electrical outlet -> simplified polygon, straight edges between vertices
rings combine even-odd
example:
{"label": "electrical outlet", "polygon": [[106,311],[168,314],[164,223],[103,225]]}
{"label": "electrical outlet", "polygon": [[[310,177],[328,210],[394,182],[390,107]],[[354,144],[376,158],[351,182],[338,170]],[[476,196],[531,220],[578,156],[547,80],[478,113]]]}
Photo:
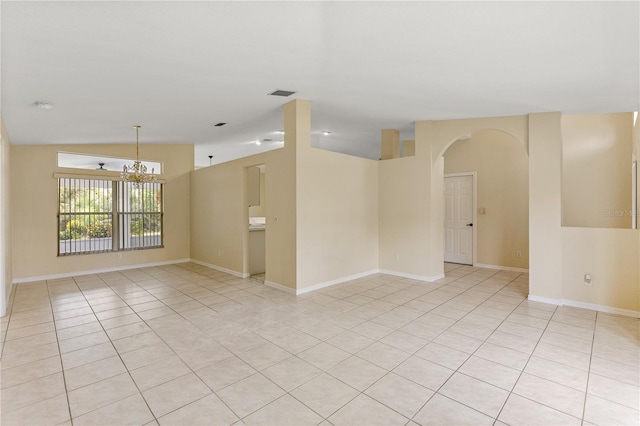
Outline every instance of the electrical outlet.
{"label": "electrical outlet", "polygon": [[584,275],[584,284],[587,286],[591,286],[592,284],[592,276],[588,273]]}
{"label": "electrical outlet", "polygon": [[400,257],[399,253],[395,253],[395,261],[398,262]]}
{"label": "electrical outlet", "polygon": [[121,260],[123,256],[122,253],[117,253],[117,259],[120,260]]}
{"label": "electrical outlet", "polygon": [[221,249],[218,249],[218,255],[219,257],[223,254],[222,253]]}
{"label": "electrical outlet", "polygon": [[521,256],[522,258],[522,254],[520,250],[517,250],[516,253],[516,257],[520,258]]}

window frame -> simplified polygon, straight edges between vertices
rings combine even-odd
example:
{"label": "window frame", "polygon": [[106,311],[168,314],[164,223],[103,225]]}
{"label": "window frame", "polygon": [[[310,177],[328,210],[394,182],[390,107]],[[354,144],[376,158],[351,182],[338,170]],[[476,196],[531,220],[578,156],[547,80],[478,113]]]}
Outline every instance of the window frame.
{"label": "window frame", "polygon": [[[126,182],[113,176],[71,175],[53,174],[57,181],[58,191],[57,226],[57,257],[106,253],[164,248],[164,181],[160,180],[151,183],[141,184]],[[78,241],[88,242],[90,249],[96,238],[82,238],[78,239],[70,238],[68,244],[69,251],[62,250],[63,242],[61,225],[62,217],[85,216],[103,216],[108,215],[111,222],[111,236],[110,247],[104,247],[89,250],[77,249]],[[111,206],[109,212],[83,211],[63,211],[61,193],[63,188],[67,188],[83,186],[92,189],[97,187],[105,190],[104,181],[110,182]],[[124,239],[138,237],[131,234],[131,227],[125,226],[122,218],[126,215],[143,216],[142,225],[141,244],[127,244]],[[123,198],[130,197],[131,190],[142,188],[141,200],[142,213],[125,207],[131,203]],[[159,211],[144,212],[145,199],[147,191],[153,191],[159,194]],[[151,223],[155,221],[159,222],[159,235],[153,236],[144,233],[145,223]],[[154,216],[157,218],[146,222],[144,217],[149,218]],[[157,244],[144,245],[147,240]]]}

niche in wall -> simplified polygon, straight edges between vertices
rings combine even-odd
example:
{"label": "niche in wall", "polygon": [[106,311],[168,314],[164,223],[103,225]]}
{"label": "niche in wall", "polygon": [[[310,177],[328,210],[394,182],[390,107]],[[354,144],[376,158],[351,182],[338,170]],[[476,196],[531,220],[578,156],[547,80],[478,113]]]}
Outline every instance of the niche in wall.
{"label": "niche in wall", "polygon": [[563,144],[562,173],[562,225],[566,227],[626,228],[632,227],[632,178],[633,144],[633,113],[613,113],[609,114],[563,115],[561,123]]}

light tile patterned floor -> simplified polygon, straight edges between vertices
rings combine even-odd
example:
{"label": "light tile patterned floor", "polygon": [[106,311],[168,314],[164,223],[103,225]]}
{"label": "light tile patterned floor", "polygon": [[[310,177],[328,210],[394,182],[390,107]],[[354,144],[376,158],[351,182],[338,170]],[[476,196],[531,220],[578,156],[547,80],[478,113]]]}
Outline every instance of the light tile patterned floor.
{"label": "light tile patterned floor", "polygon": [[256,280],[244,280],[190,263],[16,285],[9,315],[2,319],[1,425],[120,424],[203,425],[257,424],[284,425],[430,425],[575,424],[616,425],[640,423],[640,320],[590,311],[527,301],[527,274],[446,264],[446,279],[429,283],[378,274],[296,297],[264,286]]}

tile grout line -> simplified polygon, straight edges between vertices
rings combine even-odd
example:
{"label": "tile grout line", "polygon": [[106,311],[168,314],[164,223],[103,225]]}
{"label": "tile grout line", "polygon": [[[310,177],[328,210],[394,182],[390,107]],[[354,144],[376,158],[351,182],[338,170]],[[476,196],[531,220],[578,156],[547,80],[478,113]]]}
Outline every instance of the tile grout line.
{"label": "tile grout line", "polygon": [[[276,383],[272,381],[269,377],[265,376],[262,371],[267,369],[271,367],[268,367],[262,370],[255,370],[258,372],[251,375],[259,374],[267,380],[284,391],[286,393],[280,396],[273,401],[269,402],[262,406],[257,408],[243,417],[238,416],[241,420],[244,419],[274,402],[282,398],[287,395],[293,398],[310,410],[315,413],[323,419],[323,421],[328,421],[329,416],[330,417],[359,396],[364,394],[364,392],[354,388],[349,384],[345,382],[339,378],[334,376],[327,371],[320,369],[320,373],[310,378],[297,386],[290,391],[288,391]],[[355,396],[347,401],[326,417],[316,411],[305,403],[294,396],[291,392],[308,383],[323,374],[325,374],[343,383],[350,388],[357,392]],[[334,347],[340,350],[348,353],[350,355],[344,360],[339,362],[336,366],[348,359],[352,357],[358,357],[354,354],[337,347],[329,342],[328,340],[336,336],[332,336],[322,340],[317,337],[307,333],[303,329],[293,328],[297,331],[306,334],[320,341],[316,344],[309,348],[305,349],[305,351],[312,348],[324,343]],[[268,342],[284,350],[292,355],[292,356],[281,361],[273,365],[276,365],[287,360],[291,358],[296,358],[313,366],[313,364],[311,364],[307,361],[299,357],[298,358],[298,354],[294,354],[286,349],[268,340]],[[345,328],[340,334],[343,332],[350,331],[350,329]],[[246,363],[246,362],[236,354],[236,358],[237,357]],[[336,298],[335,301],[339,301],[343,299]],[[402,290],[397,291],[389,294],[394,294]],[[246,328],[250,331],[253,332],[253,329]],[[378,342],[380,339],[377,341],[375,341],[371,344]],[[323,321],[320,319],[319,323]],[[366,320],[362,322],[369,321]],[[232,386],[233,384],[227,386]],[[345,313],[350,312],[346,311]],[[253,368],[250,364],[248,364]],[[390,372],[389,370],[387,374]],[[387,375],[385,374],[383,377]]]}
{"label": "tile grout line", "polygon": [[[454,280],[450,282],[441,284],[441,285],[425,293],[421,293],[408,300],[401,303],[393,302],[388,302],[393,304],[393,308],[384,310],[372,317],[363,318],[356,315],[353,317],[363,321],[355,325],[348,326],[342,325],[338,326],[344,330],[338,333],[338,335],[347,331],[354,332],[360,334],[359,332],[353,331],[353,328],[370,321],[374,324],[384,327],[388,327],[392,330],[383,336],[377,337],[369,344],[355,353],[349,351],[345,351],[349,355],[346,359],[339,362],[337,365],[353,357],[368,362],[372,362],[358,356],[358,353],[363,351],[368,347],[376,343],[388,345],[396,350],[406,353],[409,357],[416,356],[415,354],[434,341],[439,336],[449,331],[458,333],[457,331],[450,329],[465,319],[479,307],[486,302],[491,300],[494,296],[498,295],[502,291],[509,288],[511,286],[514,292],[518,290],[518,283],[516,282],[521,274],[513,278],[499,289],[492,293],[485,293],[489,296],[481,302],[474,302],[461,301],[463,304],[468,303],[472,303],[476,306],[471,311],[467,311],[462,317],[457,318],[444,317],[455,321],[437,334],[436,336],[428,340],[424,339],[426,342],[417,349],[413,351],[408,351],[382,341],[384,339],[390,334],[397,332],[404,332],[400,329],[408,324],[412,323],[418,319],[446,304],[454,302],[456,299],[475,288],[495,274],[489,276],[467,288],[452,286],[457,290],[463,289],[465,291],[453,293],[453,296],[430,308],[429,311],[423,311],[406,305],[436,290],[441,289],[455,282],[460,279],[473,274],[476,271],[471,271],[466,274],[458,277]],[[173,283],[169,284],[161,281],[165,278],[174,277],[180,275],[176,272],[171,275],[163,275],[162,277],[158,278],[152,275],[148,275],[152,278],[162,282],[162,285],[174,291],[176,291],[184,295],[193,301],[198,301],[195,297],[191,296],[191,292],[184,292],[185,288],[192,285],[207,290],[225,297],[222,293],[217,293],[209,287],[200,284],[200,282],[204,282],[205,280],[199,281],[201,280],[192,281],[198,277],[192,277],[191,275],[195,274],[218,281],[226,286],[234,286],[235,284],[228,284],[224,281],[218,280],[216,278],[205,275],[189,268],[181,268],[190,277],[186,281],[177,284]],[[419,316],[398,327],[394,325],[390,327],[387,325],[382,325],[385,323],[377,323],[372,320],[401,307],[415,310],[423,312]],[[245,418],[288,395],[296,400],[313,412],[316,412],[303,402],[294,397],[291,392],[322,374],[327,374],[351,388],[351,385],[334,376],[330,373],[328,371],[320,370],[321,372],[311,377],[310,378],[289,391],[281,387],[266,376],[263,372],[272,366],[269,366],[260,370],[255,369],[254,375],[258,373],[265,379],[284,391],[284,394],[249,413],[244,418]],[[189,314],[194,311],[194,309],[190,309],[178,312],[170,306],[165,304],[162,299],[160,299],[150,292],[144,287],[139,287],[144,291],[170,309],[194,328],[203,332],[214,341],[219,344],[218,340],[212,336],[208,335],[202,327],[202,320],[206,318],[206,313],[203,312],[203,316]],[[362,391],[355,389],[357,395],[343,404],[335,411],[326,417],[317,413],[322,418],[326,421],[330,417],[347,405],[354,399],[363,394],[367,397],[383,405],[393,411],[404,417],[408,417],[406,415],[399,412],[382,402],[373,397],[367,395],[365,392],[385,377],[389,376],[397,366],[397,365],[388,370],[386,367],[380,367],[377,363],[372,364],[385,370],[386,370],[383,375]],[[509,398],[513,394],[513,390],[524,373],[527,366],[532,358],[535,351],[545,334],[553,318],[553,313],[550,318],[546,320],[546,325],[532,350],[528,355],[527,359],[516,380],[511,388],[505,401],[502,405],[500,411],[494,420],[494,425],[499,421],[497,420],[505,406]],[[273,342],[274,337],[268,337],[259,332],[260,328],[259,326],[257,329],[255,325],[249,325],[245,322],[239,324],[243,329],[255,334],[265,340],[264,344],[271,344],[282,349],[292,356],[280,361],[272,365],[277,365],[283,362],[294,357],[308,363],[307,361],[297,356],[300,352],[295,354]],[[140,314],[145,311],[138,312],[132,308],[133,305],[129,305],[129,302],[122,298],[129,292],[118,292],[118,283],[114,283],[102,277],[98,276],[98,277],[128,308],[133,310],[137,317],[141,319],[141,322],[148,326],[147,321],[140,317]],[[219,314],[227,321],[235,323],[241,310],[237,311],[233,309],[229,310],[225,308],[221,311],[217,311],[211,306],[202,304],[207,311]],[[357,304],[346,311],[343,306],[337,309],[331,309],[329,305],[323,303],[319,304],[310,299],[311,306],[316,306],[324,308],[329,308],[329,312],[336,315],[341,315],[350,316],[352,311],[366,305]],[[372,302],[375,301],[384,299],[385,297],[392,296],[396,294],[400,295],[414,287],[417,283],[408,283],[406,287],[400,287],[393,292],[385,294],[376,298],[372,298]],[[508,321],[510,315],[511,315],[527,301],[525,300],[514,307],[507,316],[502,319],[499,324],[494,327],[492,332],[481,342],[485,343],[496,332],[501,325]],[[352,296],[359,296],[375,288],[379,288],[394,281],[402,281],[399,279],[381,283],[376,283],[376,287],[370,288],[363,286],[359,287],[358,292],[352,294]],[[461,367],[479,350],[479,346],[470,354],[462,364],[455,369],[451,377],[444,382],[436,392],[434,392],[434,396],[443,387],[454,374],[459,373],[466,376],[468,375],[460,371]],[[594,321],[594,329],[592,333],[589,367],[587,372],[588,378],[591,373],[591,362],[594,355],[593,350],[595,339],[595,335],[596,331],[595,324],[597,324],[598,314],[596,312],[596,321]],[[182,361],[182,359],[173,348],[162,338],[158,334],[155,329],[150,327],[150,329],[163,343],[167,345],[172,352]],[[273,303],[273,298],[265,297],[263,293],[257,294],[259,293],[248,292],[251,294],[239,298],[241,299],[244,297],[256,296]],[[319,342],[311,347],[314,347],[322,343],[325,343],[344,351],[328,341],[337,335],[333,335],[324,339],[319,339]],[[55,323],[55,314],[54,316],[54,330],[56,333],[56,341],[58,348],[58,354],[61,362],[60,342],[57,338],[57,326]],[[177,408],[170,412],[173,412],[201,400],[208,396],[204,396]],[[584,415],[586,408],[586,390],[583,405],[582,420],[584,424]],[[131,371],[127,368],[129,375],[133,381],[139,393],[142,394],[137,384],[131,375]],[[129,281],[134,285],[138,285],[135,279],[122,274]],[[296,327],[292,328],[297,332],[304,333],[316,338],[314,335],[307,333],[301,329]],[[187,368],[202,382],[197,373],[187,364]],[[52,310],[51,290],[48,286],[49,300],[49,305]],[[326,316],[321,316],[323,317],[314,324],[323,324],[326,320]],[[536,401],[533,401],[536,403],[562,413],[563,411],[550,407]],[[416,412],[416,414],[422,410],[423,408],[433,396],[431,396]],[[335,300],[331,304],[344,300],[345,296],[338,298],[331,297]],[[97,320],[100,324],[102,331],[106,333],[106,330],[102,324],[102,321],[96,316]],[[246,363],[243,359],[238,356],[234,351],[230,351],[232,355]],[[218,397],[223,404],[233,413],[235,413],[222,399]],[[518,334],[512,333],[509,331],[502,331],[505,333],[519,337],[523,337]],[[157,421],[156,417],[150,409],[145,398],[145,402],[154,419]],[[84,291],[78,288],[82,295],[85,301],[87,301]],[[475,379],[492,386],[497,386],[480,379]],[[270,321],[269,325],[275,326],[281,321],[274,321],[272,324]],[[210,389],[213,394],[217,396],[216,392],[205,383],[208,389]],[[96,315],[93,306],[89,303],[90,308],[94,315]],[[107,333],[107,336],[112,346],[114,346],[111,338]],[[123,315],[118,315],[111,318],[105,318],[105,321],[113,318],[117,318]],[[120,354],[116,348],[116,352],[125,366],[124,362],[120,356]],[[453,350],[458,350],[445,344],[444,346]],[[481,412],[465,404],[464,405],[477,412]],[[231,299],[228,299],[233,301],[237,304],[243,302],[237,302],[235,298]],[[465,333],[460,333],[463,336],[473,338]],[[423,339],[418,336],[408,333],[410,335],[416,338]],[[275,310],[276,313],[282,314],[282,310]],[[516,324],[531,327],[527,324],[521,324],[516,322]],[[124,325],[112,328],[124,327],[129,324],[124,324]],[[70,411],[70,407],[67,394],[67,403]],[[477,315],[485,316],[484,313],[477,313]],[[9,333],[6,333],[3,340],[6,340],[7,334]],[[491,318],[498,319],[488,315],[487,318]],[[511,297],[508,293],[503,296]],[[557,308],[554,308],[554,313],[557,312]],[[501,303],[508,303],[501,301],[495,301]],[[433,314],[440,316],[438,312]],[[571,321],[565,324],[571,325]],[[66,392],[66,381],[65,383],[65,394]],[[103,312],[107,312],[113,309],[110,309]],[[443,397],[450,399],[450,398],[443,395]],[[464,283],[465,287],[469,283]],[[237,414],[236,415],[237,418],[241,419]],[[411,423],[411,419],[406,423]],[[196,311],[201,308],[195,308]],[[64,367],[63,369],[63,378],[64,376]],[[158,288],[161,286],[153,287],[154,288]],[[538,317],[532,316],[533,319]],[[515,287],[511,285],[515,283]],[[308,309],[306,306],[302,308]],[[463,403],[456,401],[456,402],[461,404]],[[8,330],[8,323],[7,325],[7,332]],[[163,415],[169,414],[168,412]],[[498,346],[502,346],[500,343]],[[224,345],[221,346],[226,348]],[[561,321],[564,325],[565,323]],[[368,338],[368,336],[363,336]]]}
{"label": "tile grout line", "polygon": [[[116,292],[116,293],[121,299],[140,319],[144,323],[174,354],[191,372],[180,376],[162,383],[160,383],[146,390],[147,391],[163,385],[172,381],[188,375],[189,374],[193,374],[201,382],[233,413],[240,419],[240,417],[218,396],[216,392],[207,385],[200,377],[195,370],[190,367],[175,350],[172,346],[167,343],[165,339],[158,334],[154,328],[150,326],[144,318],[140,317],[139,313],[132,308],[131,305]],[[131,376],[131,372],[122,359],[120,352],[114,347],[117,353],[144,401],[153,417],[157,423],[158,419],[152,410],[134,378]],[[157,300],[170,309],[176,314],[191,324],[192,323],[179,312],[174,310],[171,306],[167,305],[161,300],[154,295],[150,293],[145,289],[143,289]],[[161,417],[165,416],[182,408],[208,396],[207,395],[200,398],[164,414]],[[178,289],[169,284],[163,283],[165,285],[170,287],[195,301],[195,299]],[[113,346],[113,342],[106,331],[104,330],[109,338]],[[110,288],[112,288],[109,284],[105,282]],[[215,312],[217,312],[210,308],[209,309]]]}
{"label": "tile grout line", "polygon": [[[86,297],[84,290],[82,290],[79,284],[75,281],[75,277],[72,277],[78,288],[82,294],[86,302],[89,306],[101,328],[109,340],[110,343],[126,370],[129,377],[135,386],[138,392],[144,401],[154,421],[158,422],[156,417],[139,387],[133,378],[129,369],[124,362],[120,353],[115,346],[112,339],[108,334],[101,321],[96,315],[93,306]],[[128,395],[126,397],[97,408],[81,415],[80,417],[121,401],[129,397]],[[97,275],[102,282],[113,291],[112,287],[102,278]],[[87,385],[85,386],[90,386],[101,381],[109,380],[111,378],[107,378]],[[119,298],[125,303],[123,299],[116,293]]]}
{"label": "tile grout line", "polygon": [[[545,327],[537,340],[536,344],[529,355],[528,354],[527,360],[524,364],[518,375],[518,377],[514,382],[508,395],[501,407],[495,419],[494,425],[496,421],[497,422],[507,402],[511,397],[514,393],[514,390],[520,380],[522,376],[525,372],[527,366],[531,359],[547,328],[557,309],[557,307],[553,309],[553,314],[549,318]],[[536,401],[533,401],[539,404],[546,406],[546,405]],[[556,409],[547,406],[549,408]],[[555,411],[560,411],[559,409]],[[519,396],[521,395],[515,394]]]}
{"label": "tile grout line", "polygon": [[51,290],[47,281],[44,282],[47,288],[47,293],[49,300],[49,304],[51,311],[52,319],[56,340],[56,344],[58,349],[58,353],[63,381],[64,392],[67,403],[67,407],[69,415],[69,421],[73,426],[73,417],[71,411],[71,407],[69,399],[69,395],[67,386],[65,370],[64,365],[62,359],[62,355],[60,347],[60,342],[58,336],[58,330],[57,325],[55,320],[53,304],[51,300]]}
{"label": "tile grout line", "polygon": [[[462,366],[475,354],[482,345],[479,345],[472,353],[468,355],[464,362],[454,370],[453,374],[452,374],[443,383],[425,403],[421,406],[413,417],[419,413],[428,403],[432,399],[434,395],[438,394],[444,397],[454,401],[484,415],[490,416],[482,412],[459,401],[454,400],[439,392],[446,384],[455,374],[455,373],[459,373],[464,375],[468,377],[471,377],[462,372],[459,371]],[[521,274],[518,275],[504,285],[483,302],[482,303],[486,302],[488,300],[502,290],[507,287],[516,280]],[[432,341],[440,335],[441,335],[474,311],[472,310],[456,321],[450,326],[433,339]],[[500,323],[499,325],[495,327],[493,332],[485,339],[483,341],[484,344],[498,327],[505,322],[509,315],[507,315]],[[466,290],[462,294],[490,278],[496,274],[494,274],[476,284],[472,287]],[[524,301],[522,301],[510,311],[510,314],[514,312]],[[472,377],[473,378],[489,385],[496,386],[492,384],[476,378]],[[500,413],[494,418],[494,425]],[[450,349],[458,350],[454,348],[450,348]],[[481,305],[481,304],[476,306],[476,308]],[[455,280],[451,282],[458,281]],[[443,303],[447,303],[448,301]],[[443,345],[447,347],[449,346]],[[506,404],[506,398],[505,401]]]}
{"label": "tile grout line", "polygon": [[587,379],[585,389],[583,405],[582,410],[582,415],[581,424],[584,425],[585,421],[586,408],[589,388],[589,384],[591,375],[591,365],[593,357],[593,353],[595,341],[596,332],[597,328],[598,312],[596,311],[595,315],[593,332],[592,335],[590,352],[589,357],[589,364],[587,372]]}
{"label": "tile grout line", "polygon": [[[114,291],[116,293],[117,296],[120,296],[120,293],[118,293],[113,289],[113,287],[111,287],[111,285],[107,282],[106,281],[102,280],[104,282],[112,289],[112,291]],[[121,300],[123,300],[128,306],[131,307],[131,305],[128,305],[128,303],[125,300],[120,297],[119,297]],[[393,294],[402,291],[402,290],[399,290],[393,293],[390,293],[390,294]],[[179,315],[182,316],[182,315],[180,315],[180,313],[175,311],[174,312],[178,313]],[[420,297],[425,294],[422,294],[421,296],[416,296],[416,297]],[[399,306],[402,306],[402,304],[395,307],[399,307]],[[187,321],[190,322],[187,318],[185,318]],[[378,339],[379,342],[382,338]],[[89,300],[85,298],[85,300]],[[446,303],[446,301],[442,303]],[[345,331],[349,329],[345,329]],[[84,292],[83,292],[83,295],[84,295]],[[186,293],[183,293],[183,294],[186,294]],[[405,303],[408,303],[408,302],[405,302]],[[351,355],[353,355],[352,353]],[[191,298],[190,296],[189,297]],[[326,342],[326,339],[325,342]],[[178,291],[180,291],[178,290]]]}
{"label": "tile grout line", "polygon": [[[202,380],[195,370],[190,367],[175,350],[172,346],[167,343],[165,339],[158,334],[153,327],[150,326],[144,318],[140,317],[139,313],[133,309],[131,305],[116,292],[116,293],[127,306],[134,311],[134,312],[141,320],[174,354],[191,372],[180,376],[162,383],[160,383],[146,390],[146,391],[163,385],[172,381],[188,375],[189,374],[193,374],[201,382],[239,419],[242,418],[232,410],[223,399],[219,397],[215,390],[214,390]],[[190,324],[202,331],[199,327],[191,323],[189,319],[183,316],[181,312],[175,311],[170,305],[166,305],[161,299],[158,299],[154,294],[148,293],[157,300],[164,304],[164,305]],[[209,396],[207,395],[199,398],[173,410],[164,414],[160,417],[163,417],[182,408]],[[132,382],[133,380],[156,422],[159,421],[149,406],[142,392],[131,375]],[[196,299],[169,284],[163,283],[165,285],[181,293],[194,301],[198,301]],[[205,305],[203,306],[213,312],[219,313],[212,308]],[[199,287],[206,288],[199,285],[190,280],[186,280]],[[122,359],[121,359],[125,367],[131,376],[130,371]],[[210,336],[213,341],[219,344],[221,344],[214,338]],[[230,351],[235,357],[239,357],[234,352]],[[114,348],[120,357],[119,351],[114,347]],[[105,282],[110,288],[112,288],[109,284]],[[111,342],[111,338],[107,335]],[[255,370],[259,373],[261,372]]]}
{"label": "tile grout line", "polygon": [[[435,306],[433,308],[412,320],[410,322],[414,321],[430,312],[435,309],[439,307],[444,305],[459,296],[472,289],[476,286],[487,280],[495,275],[501,271],[496,271],[495,273],[490,275],[486,277],[482,280],[468,288],[462,292],[457,294],[451,298],[446,300]],[[387,372],[364,390],[365,391],[359,391],[356,389],[361,394],[363,394],[384,405],[395,412],[404,417],[406,417],[404,414],[400,413],[396,410],[382,402],[378,401],[374,398],[370,396],[365,394],[366,390],[373,386],[389,374],[393,372],[393,370],[398,366],[396,366],[391,370],[387,370]],[[428,292],[414,298],[404,303],[397,306],[389,311],[385,312],[386,313],[391,311],[396,308],[404,305],[431,292],[453,283],[459,279],[473,274],[476,271],[472,271],[448,283],[446,283]],[[415,353],[419,352],[423,348],[434,341],[438,336],[444,333],[460,321],[470,313],[473,311],[470,311],[465,315],[457,320],[447,328],[445,329],[424,345],[409,355],[411,356],[415,356]],[[521,274],[516,275],[511,281],[505,283],[502,287],[491,294],[491,296],[486,299],[485,298],[485,302],[498,293],[503,289],[507,287],[517,279]],[[412,418],[409,418],[409,423],[416,414],[420,412],[425,405],[433,398],[433,395],[438,394],[439,389],[443,387],[449,379],[447,379],[420,408],[416,412]],[[479,411],[472,407],[470,407],[457,401],[455,401],[469,408],[486,416],[486,414]],[[380,343],[385,344],[381,341],[386,335],[373,342],[376,343]],[[356,354],[350,354],[366,362],[370,362],[368,360],[358,357],[356,352]],[[343,381],[339,378],[334,376],[327,372],[329,374],[336,379],[344,383],[349,386],[349,384]],[[410,379],[406,379],[420,386],[424,387],[424,386]],[[454,371],[451,377],[457,372],[460,367]],[[472,352],[467,358],[467,361],[473,354]],[[393,294],[397,293],[403,290],[399,290],[396,292],[390,294]],[[516,309],[522,302],[518,306],[514,307],[512,311]],[[369,319],[369,321],[377,317],[377,316]],[[398,332],[399,328],[393,330]],[[387,296],[380,297],[378,300],[383,298]],[[379,316],[384,314],[384,313],[377,315]],[[426,388],[432,391],[433,389]],[[507,319],[505,318],[501,323]],[[348,402],[342,406],[348,404],[349,403]],[[441,395],[447,398],[445,395]],[[487,382],[482,381],[486,384]],[[398,349],[397,347],[393,349]],[[453,347],[449,349],[454,349]],[[377,365],[373,364],[379,367],[381,367]],[[325,343],[332,344],[327,342]],[[441,365],[436,363],[434,364]],[[449,346],[443,345],[447,347]],[[492,384],[487,383],[490,385]],[[436,315],[438,314],[433,314]],[[467,337],[469,336],[464,336]],[[433,361],[428,361],[431,362]],[[463,374],[465,373],[460,373]],[[400,376],[403,377],[405,376]]]}

